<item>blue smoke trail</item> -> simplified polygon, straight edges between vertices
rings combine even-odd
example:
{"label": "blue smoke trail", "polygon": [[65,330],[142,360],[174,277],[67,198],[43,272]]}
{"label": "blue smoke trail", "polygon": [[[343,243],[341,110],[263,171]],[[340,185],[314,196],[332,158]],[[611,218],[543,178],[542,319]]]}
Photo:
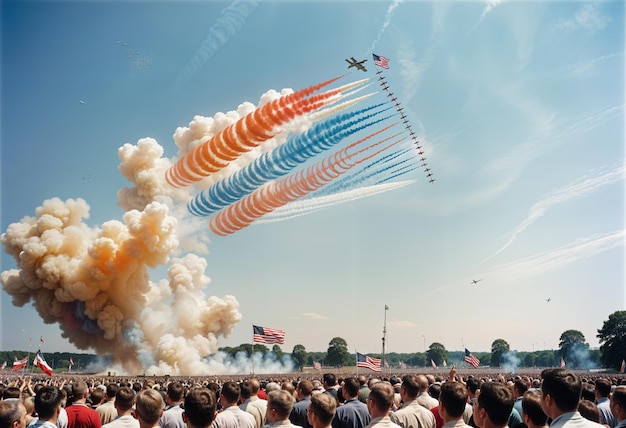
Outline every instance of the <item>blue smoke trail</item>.
{"label": "blue smoke trail", "polygon": [[269,152],[264,153],[247,166],[195,196],[187,205],[189,212],[198,216],[206,216],[216,212],[251,193],[260,186],[269,181],[274,180],[286,174],[302,163],[335,145],[345,138],[361,130],[386,120],[391,116],[361,124],[364,121],[384,112],[389,108],[351,120],[360,115],[383,105],[384,103],[368,107],[355,112],[343,114],[318,124],[306,132],[291,139],[284,144]]}

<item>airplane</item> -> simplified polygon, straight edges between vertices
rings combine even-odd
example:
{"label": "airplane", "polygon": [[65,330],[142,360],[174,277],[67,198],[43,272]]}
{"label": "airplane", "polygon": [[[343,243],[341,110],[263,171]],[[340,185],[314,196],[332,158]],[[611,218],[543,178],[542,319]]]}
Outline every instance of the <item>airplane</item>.
{"label": "airplane", "polygon": [[477,279],[479,280],[472,279],[471,283],[474,284],[476,284],[480,281],[482,281],[482,279]]}
{"label": "airplane", "polygon": [[547,301],[545,302],[550,302],[551,300],[551,298],[549,298],[545,300]]}
{"label": "airplane", "polygon": [[433,178],[432,177],[429,181],[430,183],[434,183],[436,180]]}
{"label": "airplane", "polygon": [[361,60],[363,61],[358,61],[353,57],[350,58],[352,59],[346,59],[346,61],[350,64],[348,68],[354,67],[362,71],[366,72],[367,70],[363,64],[363,63],[367,61],[367,59]]}
{"label": "airplane", "polygon": [[82,100],[79,100],[79,104],[84,105],[86,104],[86,102]]}
{"label": "airplane", "polygon": [[426,172],[431,171],[431,169],[429,168],[427,168],[423,171]]}
{"label": "airplane", "polygon": [[411,129],[410,135],[413,136],[415,135],[415,132],[412,130]]}
{"label": "airplane", "polygon": [[381,85],[382,89],[386,91],[389,89],[389,86],[385,83]]}
{"label": "airplane", "polygon": [[426,158],[425,157],[421,157],[420,160],[424,162],[426,161]]}
{"label": "airplane", "polygon": [[420,155],[423,155],[424,153],[424,152],[420,150],[421,151],[416,152]]}
{"label": "airplane", "polygon": [[434,175],[431,173],[429,173],[425,176],[427,177],[431,177]]}

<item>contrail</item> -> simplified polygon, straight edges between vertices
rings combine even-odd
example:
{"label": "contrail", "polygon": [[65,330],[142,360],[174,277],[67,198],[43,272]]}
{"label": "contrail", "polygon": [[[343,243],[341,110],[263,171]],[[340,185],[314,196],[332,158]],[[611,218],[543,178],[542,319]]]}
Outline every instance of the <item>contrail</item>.
{"label": "contrail", "polygon": [[186,82],[190,80],[201,67],[212,57],[215,52],[226,44],[230,38],[238,32],[244,24],[247,17],[257,6],[259,0],[236,0],[220,12],[220,15],[214,25],[210,28],[209,33],[199,48],[183,69],[179,74],[174,83],[174,89],[178,90],[183,87]]}
{"label": "contrail", "polygon": [[384,33],[390,23],[392,17],[394,12],[397,7],[404,0],[393,0],[386,13],[384,22],[375,39],[372,43],[370,48],[365,54],[365,56],[369,56],[373,51],[376,45]]}

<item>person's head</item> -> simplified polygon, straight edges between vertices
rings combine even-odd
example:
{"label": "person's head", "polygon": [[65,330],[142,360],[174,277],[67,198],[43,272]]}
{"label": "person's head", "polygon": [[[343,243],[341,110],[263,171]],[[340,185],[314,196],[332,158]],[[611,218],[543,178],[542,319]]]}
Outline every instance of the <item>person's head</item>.
{"label": "person's head", "polygon": [[542,409],[541,400],[541,394],[534,391],[526,391],[523,396],[521,404],[522,406],[522,418],[524,423],[529,427],[532,425],[537,426],[546,426],[548,417]]}
{"label": "person's head", "polygon": [[403,375],[400,392],[403,401],[410,401],[415,399],[419,393],[420,389],[419,383],[416,377],[411,375]]}
{"label": "person's head", "polygon": [[251,388],[249,380],[245,380],[247,381],[243,381],[240,385],[240,397],[243,403],[244,400],[245,401],[251,397]]}
{"label": "person's head", "polygon": [[474,405],[473,414],[476,425],[481,428],[492,427],[503,427],[507,425],[509,417],[513,407],[514,401],[513,393],[505,384],[498,382],[486,382],[481,385],[480,391]]}
{"label": "person's head", "polygon": [[72,384],[72,396],[74,402],[84,400],[88,397],[89,389],[87,383],[83,381],[79,380]]}
{"label": "person's head", "polygon": [[425,392],[427,392],[429,385],[428,378],[424,375],[420,375],[422,374],[416,376],[417,381],[419,385],[420,391],[420,393]]}
{"label": "person's head", "polygon": [[136,396],[135,412],[141,426],[148,426],[152,427],[156,425],[163,412],[164,403],[161,394],[157,391],[153,389],[142,389]]}
{"label": "person's head", "polygon": [[387,415],[391,407],[394,402],[395,394],[394,388],[387,382],[380,381],[372,385],[370,393],[368,397],[367,404],[368,410],[371,416],[375,417]]}
{"label": "person's head", "polygon": [[269,422],[275,422],[288,419],[294,403],[295,401],[292,394],[283,390],[273,390],[267,396],[267,410],[266,417]]}
{"label": "person's head", "polygon": [[184,394],[184,389],[181,383],[177,382],[172,382],[167,386],[166,400],[169,404],[181,402],[183,398]]}
{"label": "person's head", "polygon": [[595,385],[591,384],[585,382],[583,383],[582,384],[581,395],[581,399],[583,399],[595,402],[596,398],[595,391]]}
{"label": "person's head", "polygon": [[578,377],[572,372],[568,370],[559,368],[545,369],[541,372],[542,382],[541,388],[542,394],[542,406],[546,414],[553,419],[562,413],[572,412],[576,410],[581,396],[582,384]]}
{"label": "person's head", "polygon": [[342,391],[346,400],[352,399],[358,396],[359,393],[360,383],[358,379],[353,377],[349,377],[344,380],[344,383],[342,387]]}
{"label": "person's head", "polygon": [[358,381],[360,386],[365,386],[367,383],[368,378],[364,375],[359,375],[358,377]]}
{"label": "person's head", "polygon": [[309,380],[305,379],[298,382],[297,391],[298,397],[301,399],[305,397],[310,396],[312,393],[314,388],[313,383]]}
{"label": "person's head", "polygon": [[44,386],[38,390],[35,396],[35,409],[40,420],[47,421],[51,420],[55,422],[61,410],[63,399],[63,395],[60,389],[55,386]]}
{"label": "person's head", "polygon": [[468,390],[468,395],[471,397],[475,396],[477,391],[480,387],[480,381],[477,379],[472,377],[472,378],[467,379],[466,384],[466,386]]}
{"label": "person's head", "polygon": [[26,424],[26,409],[20,400],[12,399],[11,400],[3,399],[0,403],[0,428],[25,428]]}
{"label": "person's head", "polygon": [[441,387],[441,385],[437,383],[436,383],[429,385],[428,392],[429,395],[434,398],[438,400],[439,398]]}
{"label": "person's head", "polygon": [[105,395],[104,389],[99,388],[95,388],[89,392],[88,399],[89,404],[93,406],[98,406],[104,401]]}
{"label": "person's head", "polygon": [[315,394],[311,396],[311,401],[307,409],[307,417],[310,424],[314,426],[326,426],[330,425],[335,414],[337,402],[330,394]]}
{"label": "person's head", "polygon": [[615,416],[618,421],[626,419],[626,385],[618,385],[613,391],[611,395],[610,404],[611,413]]}
{"label": "person's head", "polygon": [[2,398],[3,400],[12,398],[16,399],[20,399],[21,397],[21,390],[17,387],[13,386],[9,386],[4,389],[4,390],[2,394]]}
{"label": "person's head", "polygon": [[327,389],[335,386],[337,382],[336,380],[336,376],[332,373],[327,373],[323,375],[323,385],[325,389]]}
{"label": "person's head", "polygon": [[124,386],[117,389],[115,396],[114,406],[118,411],[118,413],[125,413],[131,411],[132,407],[135,402],[135,394],[133,390],[129,387]]}
{"label": "person's head", "polygon": [[452,420],[461,418],[464,412],[468,398],[467,388],[461,382],[446,382],[441,385],[439,397],[439,410],[440,414],[444,420]]}
{"label": "person's head", "polygon": [[611,383],[608,379],[604,378],[600,378],[595,381],[595,390],[596,398],[600,399],[601,398],[609,397],[611,392]]}
{"label": "person's head", "polygon": [[106,388],[105,397],[107,401],[114,400],[117,392],[119,388],[118,384],[113,382],[111,382],[106,385]]}
{"label": "person's head", "polygon": [[205,428],[210,427],[217,413],[217,401],[214,392],[206,388],[192,388],[185,397],[183,406],[184,410],[182,416],[184,421],[189,428]]}
{"label": "person's head", "polygon": [[239,384],[235,382],[230,381],[224,383],[222,387],[220,398],[222,405],[229,406],[236,405],[240,395],[240,389]]}
{"label": "person's head", "polygon": [[600,423],[600,414],[597,406],[594,402],[587,400],[580,400],[577,409],[580,414],[586,419],[590,420],[597,423]]}
{"label": "person's head", "polygon": [[513,385],[513,390],[515,397],[521,397],[528,389],[528,384],[522,379],[516,379]]}

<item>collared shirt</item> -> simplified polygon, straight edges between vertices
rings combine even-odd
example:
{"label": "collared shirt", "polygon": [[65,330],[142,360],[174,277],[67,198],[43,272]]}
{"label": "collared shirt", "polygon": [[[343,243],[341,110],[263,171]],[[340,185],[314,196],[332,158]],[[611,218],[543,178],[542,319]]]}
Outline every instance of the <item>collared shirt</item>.
{"label": "collared shirt", "polygon": [[380,427],[398,428],[402,428],[403,427],[393,422],[392,421],[389,416],[382,416],[384,417],[379,417],[372,419],[368,425],[367,424],[366,428],[375,427],[373,426]]}
{"label": "collared shirt", "polygon": [[550,428],[561,428],[565,427],[570,428],[600,428],[604,426],[597,423],[589,420],[582,417],[578,411],[561,414],[554,419],[550,425]]}
{"label": "collared shirt", "polygon": [[263,426],[263,428],[278,428],[276,427],[285,428],[303,428],[296,425],[294,425],[287,419],[288,420],[283,420],[275,422],[271,422]]}
{"label": "collared shirt", "polygon": [[423,406],[417,401],[417,400],[413,399],[403,404],[402,407],[395,412],[391,414],[391,421],[405,428],[435,428],[436,423],[434,414]]}
{"label": "collared shirt", "polygon": [[253,416],[249,413],[240,409],[238,406],[234,405],[224,409],[223,411],[219,413],[212,423],[212,428],[256,428],[256,422]]}

